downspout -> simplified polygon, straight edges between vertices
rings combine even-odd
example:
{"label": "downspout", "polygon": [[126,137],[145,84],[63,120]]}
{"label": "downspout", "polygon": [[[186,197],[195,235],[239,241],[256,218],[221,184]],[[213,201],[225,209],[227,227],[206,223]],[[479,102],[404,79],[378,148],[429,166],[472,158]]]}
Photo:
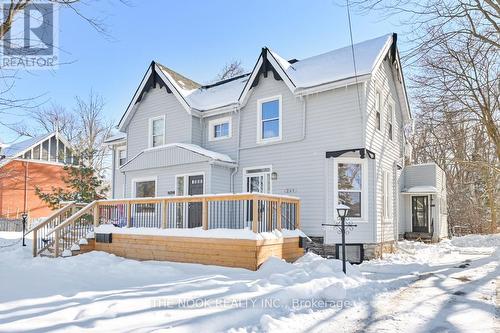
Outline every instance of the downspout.
{"label": "downspout", "polygon": [[238,114],[238,124],[237,128],[238,128],[237,140],[236,165],[232,173],[231,174],[230,180],[231,184],[230,189],[233,194],[235,191],[235,176],[237,173],[239,169],[240,157],[240,148],[241,128],[241,108],[237,107],[234,112]]}

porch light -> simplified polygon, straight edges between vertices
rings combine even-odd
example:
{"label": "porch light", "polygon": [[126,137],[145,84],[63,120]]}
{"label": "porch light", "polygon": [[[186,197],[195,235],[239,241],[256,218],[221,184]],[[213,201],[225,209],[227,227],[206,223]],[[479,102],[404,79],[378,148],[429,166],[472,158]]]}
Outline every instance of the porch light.
{"label": "porch light", "polygon": [[351,208],[343,204],[339,204],[337,207],[337,212],[339,217],[341,218],[345,218],[347,215],[350,209]]}
{"label": "porch light", "polygon": [[272,172],[271,174],[271,178],[272,180],[276,180],[278,179],[278,175],[277,172]]}

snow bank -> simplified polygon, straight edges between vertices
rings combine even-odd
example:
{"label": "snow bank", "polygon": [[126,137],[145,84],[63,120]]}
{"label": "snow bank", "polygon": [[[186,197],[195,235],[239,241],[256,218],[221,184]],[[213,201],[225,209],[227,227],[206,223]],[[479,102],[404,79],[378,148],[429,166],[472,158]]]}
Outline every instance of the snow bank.
{"label": "snow bank", "polygon": [[451,239],[451,245],[458,247],[500,247],[500,234],[494,234],[492,235],[469,235],[461,237],[455,237]]}
{"label": "snow bank", "polygon": [[299,237],[299,236],[306,237],[306,235],[300,230],[290,230],[284,229],[281,231],[276,230],[272,232],[255,233],[249,229],[227,229],[223,228],[217,229],[203,230],[200,226],[199,228],[179,229],[168,229],[146,228],[122,228],[111,225],[101,225],[95,229],[95,233],[107,233],[124,234],[141,235],[164,236],[190,237],[211,238],[237,239],[260,240],[269,240],[282,238]]}

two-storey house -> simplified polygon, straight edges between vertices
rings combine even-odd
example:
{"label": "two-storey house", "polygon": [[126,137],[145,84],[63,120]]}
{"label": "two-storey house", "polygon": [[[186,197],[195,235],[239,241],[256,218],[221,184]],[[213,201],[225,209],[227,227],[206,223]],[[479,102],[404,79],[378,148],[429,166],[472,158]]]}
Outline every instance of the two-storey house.
{"label": "two-storey house", "polygon": [[377,245],[392,242],[408,232],[419,232],[435,238],[446,237],[445,193],[443,174],[437,167],[406,166],[410,149],[405,133],[411,128],[412,120],[397,45],[397,34],[391,34],[301,60],[286,60],[268,48],[263,48],[252,71],[248,74],[208,85],[201,85],[156,62],[151,62],[118,126],[120,133],[107,140],[113,148],[113,198],[256,192],[293,195],[301,198],[301,228],[309,236],[322,237],[327,244],[339,243],[338,231],[322,224],[336,223],[336,205],[341,202],[350,206],[349,219],[357,225],[348,236],[348,243],[362,244],[370,257]]}

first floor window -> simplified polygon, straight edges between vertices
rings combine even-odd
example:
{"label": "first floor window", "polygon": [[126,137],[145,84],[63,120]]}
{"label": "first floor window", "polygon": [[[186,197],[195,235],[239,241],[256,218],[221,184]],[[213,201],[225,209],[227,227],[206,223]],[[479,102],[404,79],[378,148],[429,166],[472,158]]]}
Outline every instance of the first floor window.
{"label": "first floor window", "polygon": [[390,172],[384,172],[383,175],[383,196],[384,218],[387,219],[391,219],[393,214],[392,203],[393,198],[392,193],[393,191],[392,176]]}
{"label": "first floor window", "polygon": [[363,180],[362,169],[363,167],[361,163],[337,163],[337,185],[338,203],[346,205],[350,207],[348,215],[350,217],[361,217],[362,207],[362,202]]}
{"label": "first floor window", "polygon": [[165,117],[161,116],[163,117],[159,117],[150,119],[150,145],[151,147],[155,147],[163,145],[165,140]]}
{"label": "first floor window", "polygon": [[154,180],[149,180],[145,181],[136,181],[135,184],[135,196],[138,198],[151,197],[155,197],[156,195],[156,181]]}

